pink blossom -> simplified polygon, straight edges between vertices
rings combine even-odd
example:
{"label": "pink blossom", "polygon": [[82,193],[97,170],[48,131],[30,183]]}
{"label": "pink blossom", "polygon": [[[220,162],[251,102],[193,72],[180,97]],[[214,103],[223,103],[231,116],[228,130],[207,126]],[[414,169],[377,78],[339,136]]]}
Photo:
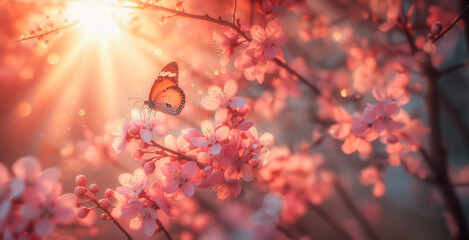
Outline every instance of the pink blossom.
{"label": "pink blossom", "polygon": [[250,164],[249,163],[250,158],[251,160],[252,153],[249,149],[245,148],[242,149],[241,156],[238,150],[236,142],[234,144],[230,144],[225,147],[224,152],[224,156],[220,157],[219,160],[221,164],[227,167],[225,171],[225,177],[238,179],[242,177],[246,181],[250,182],[253,178],[253,172]]}
{"label": "pink blossom", "polygon": [[216,43],[216,45],[220,50],[220,54],[221,56],[220,61],[220,65],[224,66],[228,64],[230,57],[234,54],[235,50],[235,49],[244,41],[240,39],[238,34],[230,28],[229,30],[222,33],[220,32],[214,32],[213,35],[213,39]]}
{"label": "pink blossom", "polygon": [[127,144],[128,130],[128,125],[126,120],[124,119],[122,123],[121,129],[118,129],[116,133],[114,134],[118,136],[113,140],[112,146],[116,152],[118,154],[122,153],[124,150]]}
{"label": "pink blossom", "polygon": [[214,186],[213,191],[217,191],[217,197],[220,199],[225,199],[229,197],[230,195],[234,195],[236,197],[240,194],[241,190],[241,184],[239,180],[235,179],[225,179],[223,172],[214,172],[209,176],[207,181],[210,186]]}
{"label": "pink blossom", "polygon": [[404,123],[393,120],[393,117],[397,115],[400,111],[400,107],[396,104],[398,103],[386,98],[382,98],[378,104],[374,105],[370,105],[364,110],[363,115],[363,119],[366,123],[371,124],[374,130],[381,133],[384,129],[391,131],[401,129],[406,125]]}
{"label": "pink blossom", "polygon": [[203,133],[203,136],[195,137],[191,139],[192,144],[196,147],[204,147],[208,146],[209,150],[211,154],[216,155],[220,154],[221,146],[220,142],[228,138],[230,131],[229,127],[225,126],[221,126],[215,129],[215,128],[212,122],[208,120],[201,121],[201,129]]}
{"label": "pink blossom", "polygon": [[164,164],[161,170],[164,176],[166,177],[163,182],[163,189],[168,193],[172,193],[176,192],[180,187],[182,191],[187,197],[191,197],[194,194],[195,190],[193,183],[188,180],[192,179],[195,175],[197,170],[197,164],[193,162],[187,162],[181,167],[180,165],[173,162],[169,162]]}
{"label": "pink blossom", "polygon": [[120,175],[119,175],[118,179],[120,183],[122,186],[116,188],[116,191],[121,194],[125,195],[132,194],[133,197],[137,196],[141,193],[148,183],[148,178],[145,174],[144,170],[140,169],[142,168],[137,168],[132,175],[128,173],[124,173]]}
{"label": "pink blossom", "polygon": [[221,109],[229,107],[234,108],[240,108],[246,104],[246,98],[236,97],[235,96],[238,89],[238,84],[232,80],[228,80],[224,85],[223,91],[219,86],[210,86],[208,90],[209,96],[204,97],[201,101],[202,106],[208,110],[212,110]]}
{"label": "pink blossom", "polygon": [[279,51],[279,46],[283,44],[287,41],[287,37],[283,30],[280,22],[277,18],[267,23],[266,27],[264,28],[258,25],[252,26],[250,32],[253,39],[249,44],[247,51],[253,51],[253,57],[259,57],[264,56],[270,59],[272,59],[276,57]]}
{"label": "pink blossom", "polygon": [[163,188],[162,187],[159,183],[154,182],[150,187],[149,194],[150,198],[155,201],[156,205],[167,215],[169,216],[173,216],[172,208],[176,207],[176,196],[165,193]]}
{"label": "pink blossom", "polygon": [[256,79],[261,85],[264,80],[264,76],[268,69],[268,57],[264,56],[255,57],[253,51],[245,51],[244,53],[237,57],[234,64],[236,68],[240,70],[244,70],[244,75],[246,79],[251,81]]}
{"label": "pink blossom", "polygon": [[34,231],[38,236],[42,237],[46,237],[50,235],[53,231],[55,227],[56,222],[66,222],[73,219],[74,215],[74,208],[76,207],[77,199],[74,194],[66,194],[60,197],[57,196],[61,193],[61,189],[52,193],[52,194],[45,197],[42,202],[26,203],[21,209],[21,214],[24,218],[34,222]]}
{"label": "pink blossom", "polygon": [[145,200],[143,202],[139,200],[135,199],[131,199],[121,207],[121,218],[130,219],[129,227],[134,230],[139,230],[143,228],[144,231],[147,236],[151,236],[155,234],[157,225],[155,220],[159,218],[158,217],[156,210],[148,205]]}
{"label": "pink blossom", "polygon": [[152,140],[154,135],[158,137],[164,137],[167,133],[167,128],[164,124],[165,120],[165,115],[159,112],[154,113],[152,112],[146,113],[142,111],[136,110],[138,109],[133,109],[131,113],[132,121],[130,124],[132,128],[136,128],[139,132],[139,136],[143,141],[147,143]]}

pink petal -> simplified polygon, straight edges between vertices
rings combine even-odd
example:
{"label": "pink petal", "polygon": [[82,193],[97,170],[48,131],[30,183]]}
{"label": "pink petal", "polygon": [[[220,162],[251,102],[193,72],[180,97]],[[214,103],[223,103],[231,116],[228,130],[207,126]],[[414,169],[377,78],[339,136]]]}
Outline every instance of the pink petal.
{"label": "pink petal", "polygon": [[208,176],[207,181],[209,186],[213,186],[218,185],[224,183],[224,173],[222,172],[214,172]]}
{"label": "pink petal", "polygon": [[182,192],[188,197],[190,197],[195,193],[195,189],[193,183],[191,182],[185,182],[181,187]]}
{"label": "pink petal", "polygon": [[213,32],[212,37],[213,35],[213,40],[219,43],[220,43],[226,40],[227,39],[226,35],[220,32]]}
{"label": "pink petal", "polygon": [[37,179],[39,181],[46,181],[57,182],[59,181],[61,177],[61,173],[60,169],[56,168],[49,168],[41,172]]}
{"label": "pink petal", "polygon": [[221,55],[220,60],[219,62],[221,66],[225,66],[229,63],[230,59],[230,58],[232,54],[229,54],[232,52],[227,50]]}
{"label": "pink petal", "polygon": [[224,89],[223,91],[229,99],[235,96],[238,89],[238,84],[233,80],[228,80],[224,85]]}
{"label": "pink petal", "polygon": [[195,137],[191,139],[191,142],[193,146],[198,147],[204,147],[208,145],[209,143],[205,137]]}
{"label": "pink petal", "polygon": [[124,186],[129,186],[129,182],[131,182],[131,180],[133,177],[134,176],[128,173],[122,173],[124,174],[120,174],[118,178],[119,183]]}
{"label": "pink petal", "polygon": [[210,155],[206,152],[199,152],[197,155],[197,160],[201,163],[207,163],[211,160]]}
{"label": "pink petal", "polygon": [[138,209],[131,205],[127,206],[121,207],[121,213],[120,218],[128,219],[132,219],[138,216],[140,213],[139,209]]}
{"label": "pink petal", "polygon": [[230,103],[229,106],[233,108],[239,108],[245,105],[246,103],[246,99],[241,97],[234,97]]}
{"label": "pink petal", "polygon": [[265,37],[266,33],[263,27],[262,27],[258,25],[255,25],[251,27],[250,31],[252,38],[257,40],[261,41],[265,40]]}
{"label": "pink petal", "polygon": [[245,53],[236,58],[234,64],[237,69],[242,70],[249,68],[250,68],[254,65],[253,58]]}
{"label": "pink petal", "polygon": [[264,53],[268,58],[272,59],[276,57],[277,53],[277,49],[274,45],[270,46],[264,49]]}
{"label": "pink petal", "polygon": [[229,112],[230,111],[226,108],[222,108],[217,111],[216,110],[215,117],[215,121],[219,123],[223,123],[227,121]]}
{"label": "pink petal", "polygon": [[171,135],[169,135],[165,137],[165,143],[166,147],[167,147],[173,150],[177,150],[178,149],[177,145],[177,141],[175,137]]}
{"label": "pink petal", "polygon": [[382,119],[377,119],[377,120],[373,122],[373,129],[377,132],[381,132],[385,129],[385,125]]}
{"label": "pink petal", "polygon": [[155,136],[159,137],[163,137],[164,136],[168,133],[168,129],[166,128],[167,127],[161,124],[156,125],[152,126],[152,132]]}
{"label": "pink petal", "polygon": [[0,222],[6,219],[11,211],[12,203],[10,200],[6,199],[0,203]]}
{"label": "pink petal", "polygon": [[35,233],[39,236],[42,237],[46,237],[50,235],[53,231],[55,227],[55,226],[54,222],[51,219],[43,218],[41,219],[35,223],[34,228]]}
{"label": "pink petal", "polygon": [[118,154],[122,153],[125,149],[127,143],[123,138],[119,137],[113,139],[112,146],[116,153]]}
{"label": "pink petal", "polygon": [[209,138],[214,135],[215,132],[213,123],[211,121],[207,120],[203,120],[201,123],[201,129],[204,135]]}
{"label": "pink petal", "polygon": [[22,195],[26,187],[24,180],[20,178],[14,178],[10,181],[9,185],[11,190],[10,195],[13,198],[17,198]]}
{"label": "pink petal", "polygon": [[253,172],[251,166],[248,165],[250,164],[245,164],[243,165],[241,171],[242,169],[243,179],[248,182],[249,182],[253,180]]}
{"label": "pink petal", "polygon": [[167,177],[172,177],[176,176],[179,172],[179,170],[176,164],[172,162],[169,162],[164,164],[161,170],[164,176],[165,175]]}
{"label": "pink petal", "polygon": [[367,106],[363,112],[363,116],[362,114],[363,120],[367,123],[371,123],[375,120],[376,116],[375,106],[371,105]]}
{"label": "pink petal", "polygon": [[19,159],[13,164],[12,169],[13,173],[18,177],[25,179],[33,178],[38,175],[41,169],[41,167],[39,161],[35,158],[30,156],[26,156]]}
{"label": "pink petal", "polygon": [[208,92],[209,96],[215,99],[219,99],[222,96],[224,96],[224,92],[223,91],[220,87],[216,86],[211,86],[208,88]]}
{"label": "pink petal", "polygon": [[214,136],[217,141],[223,141],[229,137],[231,131],[229,127],[225,126],[221,126],[223,127],[219,127],[215,132],[215,136]]}
{"label": "pink petal", "polygon": [[140,131],[140,136],[143,141],[147,143],[151,141],[153,136],[152,135],[152,131],[150,129],[146,128],[142,128]]}
{"label": "pink petal", "polygon": [[168,193],[173,193],[177,191],[178,187],[178,183],[172,179],[166,178],[163,182],[162,186],[165,192]]}
{"label": "pink petal", "polygon": [[181,171],[183,175],[186,179],[190,179],[194,177],[196,173],[197,169],[197,164],[195,162],[189,161],[190,162],[186,162],[182,167],[182,169]]}
{"label": "pink petal", "polygon": [[145,218],[143,221],[143,229],[145,233],[148,236],[153,236],[156,230],[156,220],[151,218]]}
{"label": "pink petal", "polygon": [[260,138],[259,137],[259,142],[265,147],[272,147],[274,144],[274,138],[272,134],[267,132],[263,134],[262,134]]}
{"label": "pink petal", "polygon": [[54,217],[57,221],[64,222],[71,220],[74,216],[73,208],[68,207],[64,206],[57,206],[53,209],[53,213]]}
{"label": "pink petal", "polygon": [[36,219],[40,216],[41,212],[41,210],[37,207],[32,204],[28,203],[21,207],[21,215],[25,218],[31,220]]}
{"label": "pink petal", "polygon": [[219,108],[220,106],[220,100],[216,98],[209,96],[202,98],[201,103],[202,107],[203,107],[208,110],[214,110]]}
{"label": "pink petal", "polygon": [[254,122],[250,120],[247,120],[243,122],[237,126],[237,129],[245,131],[252,127],[254,124]]}
{"label": "pink petal", "polygon": [[221,151],[221,145],[217,143],[218,144],[213,144],[213,145],[209,147],[209,150],[212,155],[218,155]]}
{"label": "pink petal", "polygon": [[167,205],[164,201],[164,200],[160,198],[156,198],[155,201],[155,202],[159,208],[163,210],[164,211],[166,215],[171,216],[173,215],[169,209]]}

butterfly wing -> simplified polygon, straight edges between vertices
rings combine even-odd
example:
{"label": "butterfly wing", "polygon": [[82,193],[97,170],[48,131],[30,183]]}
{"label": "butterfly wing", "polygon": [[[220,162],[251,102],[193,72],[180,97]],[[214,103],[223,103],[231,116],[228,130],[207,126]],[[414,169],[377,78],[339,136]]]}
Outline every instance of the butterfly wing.
{"label": "butterfly wing", "polygon": [[149,100],[153,100],[160,92],[169,87],[178,85],[178,66],[176,62],[171,62],[165,66],[159,73],[150,91],[149,98]]}
{"label": "butterfly wing", "polygon": [[177,86],[169,86],[158,93],[153,100],[155,109],[170,115],[175,115],[179,114],[182,110],[184,106],[185,102],[185,95],[182,89]]}

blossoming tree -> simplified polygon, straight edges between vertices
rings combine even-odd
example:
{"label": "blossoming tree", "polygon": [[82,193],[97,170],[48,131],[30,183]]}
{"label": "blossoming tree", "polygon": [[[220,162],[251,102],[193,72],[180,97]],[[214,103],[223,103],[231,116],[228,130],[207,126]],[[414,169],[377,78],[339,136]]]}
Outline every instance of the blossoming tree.
{"label": "blossoming tree", "polygon": [[1,118],[6,141],[0,166],[0,239],[17,239],[110,237],[180,239],[469,239],[467,208],[469,126],[467,122],[467,61],[469,50],[469,1],[436,2],[389,0],[366,1],[344,0],[239,0],[221,1],[175,0],[18,1],[0,0],[2,16],[0,82],[4,99],[0,105],[7,115]]}

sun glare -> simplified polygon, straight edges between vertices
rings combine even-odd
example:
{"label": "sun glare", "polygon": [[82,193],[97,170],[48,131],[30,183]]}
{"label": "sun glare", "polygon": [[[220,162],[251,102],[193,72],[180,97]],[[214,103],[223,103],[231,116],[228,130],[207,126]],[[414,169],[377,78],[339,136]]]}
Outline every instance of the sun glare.
{"label": "sun glare", "polygon": [[67,3],[66,12],[66,16],[70,19],[74,21],[78,20],[82,31],[86,34],[87,37],[113,35],[119,28],[118,22],[124,19],[129,12],[125,9],[120,9],[111,5],[118,4],[118,0],[98,0],[88,1],[82,0],[80,1],[71,1]]}

